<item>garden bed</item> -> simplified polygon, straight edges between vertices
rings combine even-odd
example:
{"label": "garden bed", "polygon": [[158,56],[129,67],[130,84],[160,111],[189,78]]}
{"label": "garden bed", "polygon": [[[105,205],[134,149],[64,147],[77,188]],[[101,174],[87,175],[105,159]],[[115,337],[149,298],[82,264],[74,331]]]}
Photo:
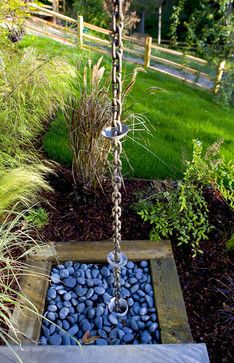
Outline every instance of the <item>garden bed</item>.
{"label": "garden bed", "polygon": [[[192,339],[186,313],[175,264],[169,241],[158,242],[140,241],[126,241],[123,245],[123,250],[131,261],[139,261],[150,260],[150,266],[155,300],[157,308],[157,314],[160,327],[161,339],[161,343],[181,343],[192,342]],[[72,260],[77,261],[84,265],[91,262],[95,264],[105,263],[107,253],[112,249],[112,242],[107,241],[103,242],[57,243],[52,243],[44,250],[43,254],[39,254],[32,256],[30,262],[34,271],[48,274],[52,266],[58,261],[61,263]],[[48,280],[43,277],[33,276],[25,276],[22,282],[22,291],[36,307],[39,313],[43,314],[46,301],[46,296],[48,285]],[[41,319],[29,312],[25,313],[24,309],[20,309],[16,307],[13,316],[13,320],[16,327],[20,327],[24,334],[22,338],[22,343],[28,343],[34,341],[38,342],[41,334]],[[83,334],[80,338],[84,338]],[[83,343],[86,340],[82,339]]]}
{"label": "garden bed", "polygon": [[[207,191],[206,197],[209,207],[212,212],[209,216],[211,223],[217,227],[212,233],[209,241],[204,242],[202,246],[204,253],[193,260],[188,249],[176,247],[176,241],[172,238],[172,246],[187,310],[189,322],[194,340],[198,343],[204,341],[207,345],[212,362],[232,362],[232,336],[226,329],[226,325],[219,312],[228,302],[228,298],[218,292],[220,281],[225,282],[226,275],[232,277],[233,253],[226,249],[226,240],[230,235],[233,222],[233,215],[227,205],[214,195],[211,191]],[[43,229],[42,234],[44,239],[54,241],[67,241],[104,240],[110,238],[111,230],[111,187],[106,187],[105,194],[95,198],[87,197],[85,201],[76,199],[73,193],[71,172],[64,168],[57,171],[58,176],[51,179],[51,184],[56,192],[45,195],[50,204],[45,206],[50,216],[50,223]],[[150,185],[150,181],[130,181],[126,180],[123,192],[123,219],[122,226],[124,239],[148,239],[150,227],[149,223],[144,223],[132,209],[132,205],[137,201],[136,192],[144,190]]]}

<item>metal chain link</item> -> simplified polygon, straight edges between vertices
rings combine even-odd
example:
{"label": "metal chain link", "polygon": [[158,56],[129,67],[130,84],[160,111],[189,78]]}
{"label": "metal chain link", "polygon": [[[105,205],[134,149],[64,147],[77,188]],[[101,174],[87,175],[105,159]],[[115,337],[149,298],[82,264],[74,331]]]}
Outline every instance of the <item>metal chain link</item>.
{"label": "metal chain link", "polygon": [[[112,107],[113,107],[112,114],[112,127],[116,129],[118,134],[122,132],[121,116],[122,112],[122,69],[123,47],[122,35],[124,23],[122,4],[122,0],[113,0],[112,3],[113,9],[112,22],[113,26],[112,53],[113,68],[112,73],[113,94]],[[112,201],[114,205],[112,210],[113,222],[113,231],[114,253],[115,263],[118,263],[118,257],[121,250],[121,222],[120,218],[122,213],[121,208],[121,194],[120,190],[122,185],[122,164],[121,160],[122,144],[120,139],[113,139],[112,143],[114,159],[113,162],[113,170],[112,187],[113,185]],[[119,311],[120,287],[120,268],[114,268],[114,294],[116,307],[116,311]]]}

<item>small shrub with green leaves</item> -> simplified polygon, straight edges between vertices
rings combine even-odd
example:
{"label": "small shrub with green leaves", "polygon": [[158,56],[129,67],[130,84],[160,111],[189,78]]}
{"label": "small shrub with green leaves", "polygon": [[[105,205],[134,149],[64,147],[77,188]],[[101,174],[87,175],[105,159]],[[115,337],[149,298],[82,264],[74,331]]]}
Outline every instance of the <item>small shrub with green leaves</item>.
{"label": "small shrub with green leaves", "polygon": [[25,220],[30,223],[38,229],[39,229],[43,228],[47,223],[48,225],[49,217],[47,212],[44,208],[40,207],[38,208],[29,210],[28,214],[25,215]]}
{"label": "small shrub with green leaves", "polygon": [[218,191],[226,202],[233,208],[234,203],[233,182],[233,167],[230,163],[226,163],[223,159],[219,158],[219,153],[222,142],[214,143],[203,156],[202,151],[202,143],[194,139],[193,159],[188,163],[183,180],[165,189],[158,187],[150,190],[148,196],[141,195],[138,203],[136,209],[138,213],[144,221],[149,221],[153,228],[150,233],[150,240],[156,240],[175,235],[179,246],[184,244],[190,245],[194,256],[199,252],[202,252],[200,248],[200,242],[208,239],[208,235],[212,227],[209,223],[207,202],[204,197],[204,189],[207,187],[212,187],[214,191]]}

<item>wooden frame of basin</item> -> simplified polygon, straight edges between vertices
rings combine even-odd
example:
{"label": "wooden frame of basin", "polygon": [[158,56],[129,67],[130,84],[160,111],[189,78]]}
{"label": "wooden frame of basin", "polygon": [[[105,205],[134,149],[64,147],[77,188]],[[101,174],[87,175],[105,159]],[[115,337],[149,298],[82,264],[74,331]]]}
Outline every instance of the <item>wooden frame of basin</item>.
{"label": "wooden frame of basin", "polygon": [[[192,343],[192,337],[189,325],[182,293],[171,246],[170,241],[126,241],[122,243],[122,250],[127,255],[129,260],[135,261],[150,260],[151,272],[155,301],[161,334],[161,341],[163,344],[184,343]],[[99,242],[63,242],[49,243],[40,254],[32,255],[28,261],[31,267],[32,275],[22,277],[21,289],[22,288],[21,294],[27,297],[36,308],[39,314],[42,315],[44,311],[46,293],[49,285],[49,279],[44,277],[44,275],[49,276],[51,266],[59,262],[72,260],[73,261],[95,263],[105,263],[107,253],[112,250],[113,246],[111,241],[103,241]],[[23,336],[20,337],[23,344],[28,344],[37,343],[40,337],[41,325],[41,318],[34,313],[27,309],[27,307],[23,308],[16,307],[13,312],[12,321],[15,327],[24,332]],[[9,335],[14,336],[14,332],[12,330]]]}

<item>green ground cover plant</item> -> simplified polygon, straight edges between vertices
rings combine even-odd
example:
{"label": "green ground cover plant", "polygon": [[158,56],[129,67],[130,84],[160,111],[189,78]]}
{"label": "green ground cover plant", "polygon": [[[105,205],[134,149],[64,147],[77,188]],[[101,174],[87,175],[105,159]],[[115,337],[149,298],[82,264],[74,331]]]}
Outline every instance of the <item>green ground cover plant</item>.
{"label": "green ground cover plant", "polygon": [[[233,122],[234,112],[232,108],[225,109],[215,103],[212,97],[208,92],[194,88],[169,76],[150,71],[146,73],[139,73],[135,86],[127,100],[127,106],[137,114],[147,117],[147,124],[151,133],[140,132],[136,133],[130,133],[124,145],[127,157],[123,162],[124,172],[125,177],[154,178],[159,178],[163,179],[169,177],[176,179],[181,178],[185,169],[184,161],[190,159],[192,155],[192,139],[200,139],[206,147],[221,138],[225,141],[222,150],[222,154],[228,162],[232,159],[233,149],[232,135],[234,130]],[[43,141],[44,148],[49,158],[67,165],[71,165],[72,155],[68,145],[68,135],[63,114],[59,111]],[[51,40],[37,37],[28,36],[20,43],[20,47],[27,47],[33,42],[35,47],[50,54],[61,54],[74,65],[81,58],[78,50],[57,43]],[[129,75],[135,66],[124,62],[124,69],[125,75]],[[83,51],[86,56],[97,60],[99,55],[94,53]],[[110,59],[104,56],[104,64],[107,70],[110,70]]]}
{"label": "green ground cover plant", "polygon": [[193,146],[193,156],[191,161],[187,163],[187,167],[182,180],[177,183],[169,184],[169,188],[165,188],[159,187],[149,191],[147,196],[141,195],[138,203],[135,208],[137,212],[144,221],[148,221],[152,226],[150,233],[150,240],[158,240],[162,238],[168,238],[174,234],[178,242],[178,246],[184,245],[190,245],[194,256],[199,252],[203,252],[200,247],[200,242],[208,239],[208,235],[212,228],[209,222],[208,214],[209,212],[207,203],[204,194],[205,188],[212,188],[214,194],[226,201],[232,209],[234,206],[234,166],[230,162],[226,163],[224,159],[220,157],[220,149],[222,142],[214,143],[203,156],[202,143],[194,139]]}
{"label": "green ground cover plant", "polygon": [[38,229],[42,229],[49,221],[49,217],[48,213],[44,208],[40,207],[35,207],[30,209],[29,209],[28,213],[25,215],[25,219],[27,223],[31,223],[34,227]]}

